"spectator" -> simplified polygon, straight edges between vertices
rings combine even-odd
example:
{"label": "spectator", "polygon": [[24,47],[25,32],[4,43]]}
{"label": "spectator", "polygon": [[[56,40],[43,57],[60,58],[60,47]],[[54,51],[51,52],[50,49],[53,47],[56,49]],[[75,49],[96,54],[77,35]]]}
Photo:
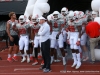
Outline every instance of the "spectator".
{"label": "spectator", "polygon": [[[91,58],[91,62],[92,64],[95,63],[95,55],[94,50],[97,44],[100,39],[100,25],[96,22],[92,22],[91,19],[88,19],[88,23],[89,22],[87,26],[86,27],[86,32],[87,34],[90,38],[89,42],[90,40],[90,44]],[[90,21],[91,21],[91,22],[90,23]]]}
{"label": "spectator", "polygon": [[[15,12],[10,12],[9,14],[10,20],[7,21],[7,30],[6,28],[9,39],[9,45],[10,45],[9,49],[8,56],[7,60],[10,62],[12,62],[12,58],[16,61],[18,61],[17,54],[19,50],[18,47],[18,42],[19,40],[18,33],[14,31],[12,25],[15,25],[19,22],[16,20],[16,16]],[[13,49],[15,50],[15,53],[13,57],[11,57],[11,56]],[[15,45],[16,48],[14,48],[14,46]]]}

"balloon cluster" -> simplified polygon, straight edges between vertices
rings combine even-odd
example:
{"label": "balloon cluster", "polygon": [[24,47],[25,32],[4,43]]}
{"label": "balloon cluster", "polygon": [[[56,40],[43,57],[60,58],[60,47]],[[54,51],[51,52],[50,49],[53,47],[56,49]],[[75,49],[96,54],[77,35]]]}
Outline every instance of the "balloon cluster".
{"label": "balloon cluster", "polygon": [[100,25],[100,0],[92,0],[91,5],[91,7],[94,12],[98,12],[99,13],[99,17],[97,17],[93,20],[99,23]]}
{"label": "balloon cluster", "polygon": [[48,13],[50,11],[50,7],[48,3],[47,4],[48,0],[28,0],[28,1],[24,15],[27,17],[27,19],[28,21],[28,18],[30,15],[34,15],[34,14],[39,16],[39,17],[43,15],[44,13]]}

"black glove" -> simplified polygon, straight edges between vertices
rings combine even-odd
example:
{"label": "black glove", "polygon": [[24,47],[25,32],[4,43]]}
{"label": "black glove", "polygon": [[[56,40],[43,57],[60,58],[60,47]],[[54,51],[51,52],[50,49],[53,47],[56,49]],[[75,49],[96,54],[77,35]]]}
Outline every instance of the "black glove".
{"label": "black glove", "polygon": [[56,35],[56,39],[59,39],[59,35]]}

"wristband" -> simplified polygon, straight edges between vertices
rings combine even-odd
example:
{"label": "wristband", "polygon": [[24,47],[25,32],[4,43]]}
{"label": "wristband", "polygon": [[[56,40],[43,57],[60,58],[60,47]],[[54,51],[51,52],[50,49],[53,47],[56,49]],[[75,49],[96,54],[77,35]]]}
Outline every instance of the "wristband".
{"label": "wristband", "polygon": [[34,40],[30,40],[31,44],[33,41]]}

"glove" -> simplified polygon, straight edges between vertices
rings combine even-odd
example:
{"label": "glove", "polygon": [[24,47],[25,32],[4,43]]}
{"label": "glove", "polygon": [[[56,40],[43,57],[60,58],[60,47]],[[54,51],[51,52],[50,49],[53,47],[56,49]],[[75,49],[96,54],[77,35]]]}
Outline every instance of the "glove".
{"label": "glove", "polygon": [[80,41],[77,41],[76,44],[78,47],[80,45]]}
{"label": "glove", "polygon": [[58,36],[57,34],[56,39],[59,39],[59,35]]}

